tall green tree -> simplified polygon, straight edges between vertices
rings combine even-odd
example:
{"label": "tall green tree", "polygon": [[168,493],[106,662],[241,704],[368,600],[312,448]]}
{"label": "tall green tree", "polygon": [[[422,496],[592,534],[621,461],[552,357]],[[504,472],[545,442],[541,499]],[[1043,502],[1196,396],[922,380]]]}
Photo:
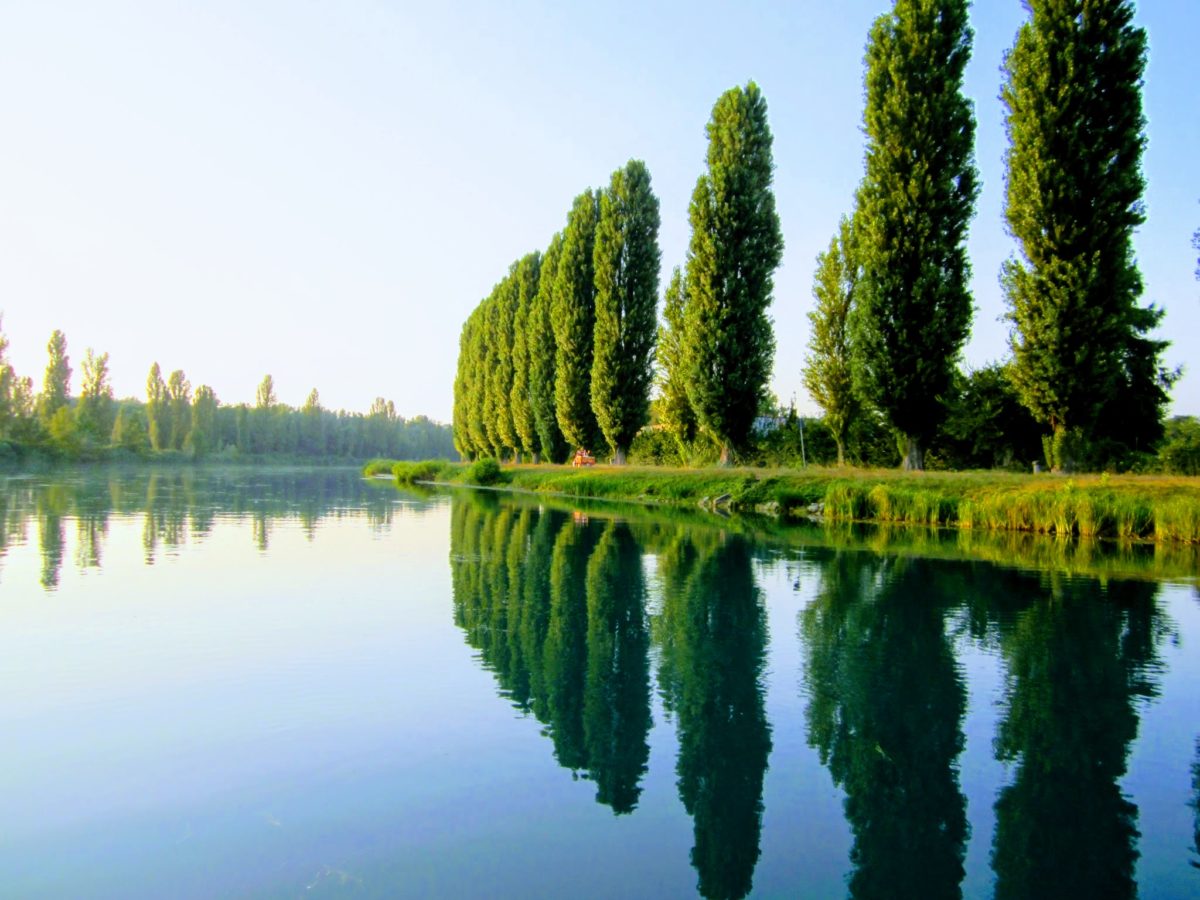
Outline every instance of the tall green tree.
{"label": "tall green tree", "polygon": [[200,385],[196,389],[192,399],[190,427],[186,441],[186,445],[195,456],[203,456],[217,449],[216,417],[218,405],[218,401],[212,388],[207,385]]}
{"label": "tall green tree", "polygon": [[83,438],[90,443],[107,443],[110,438],[115,416],[115,402],[113,390],[109,382],[108,353],[96,356],[92,349],[88,347],[82,364],[83,374],[80,394],[75,410],[76,422]]}
{"label": "tall green tree", "polygon": [[1146,336],[1161,320],[1162,310],[1138,305],[1143,286],[1131,245],[1133,232],[1144,221],[1142,155],[1146,140],[1141,91],[1147,51],[1146,33],[1133,24],[1134,3],[1122,0],[1028,0],[1029,15],[1005,60],[1002,93],[1009,139],[1005,217],[1021,255],[1004,265],[1002,280],[1012,324],[1013,378],[1023,402],[1049,433],[1045,443],[1048,464],[1059,470],[1087,462],[1088,444],[1114,429],[1152,441],[1161,435],[1161,419],[1175,375],[1158,362],[1167,343]]}
{"label": "tall green tree", "polygon": [[486,301],[482,301],[470,316],[469,367],[471,374],[467,389],[466,398],[468,431],[474,453],[477,457],[490,453],[490,445],[485,424],[486,364],[487,351],[486,336]]}
{"label": "tall green tree", "polygon": [[13,397],[16,379],[15,371],[8,362],[5,355],[9,342],[3,331],[3,316],[0,314],[0,440],[8,438],[11,433],[15,412]]}
{"label": "tall green tree", "polygon": [[595,319],[594,243],[598,212],[598,194],[590,189],[576,198],[569,215],[556,271],[552,311],[552,323],[556,344],[555,401],[557,421],[566,440],[576,447],[594,448],[602,438],[591,404],[590,382],[593,364]]}
{"label": "tall green tree", "polygon": [[852,340],[861,395],[880,410],[897,437],[906,469],[923,469],[923,452],[945,415],[943,398],[955,373],[957,359],[971,329],[972,302],[968,287],[970,271],[965,242],[978,191],[973,155],[975,124],[972,105],[962,93],[963,74],[970,56],[973,35],[968,23],[967,0],[896,0],[891,12],[878,17],[872,28],[866,54],[866,172],[859,192],[855,226],[856,244],[862,268],[852,320]]}
{"label": "tall green tree", "polygon": [[772,136],[768,125],[766,101],[759,87],[752,81],[743,88],[733,88],[717,99],[708,126],[707,172],[699,178],[688,210],[692,231],[686,270],[685,355],[688,364],[687,393],[700,427],[721,447],[721,464],[731,464],[734,454],[747,443],[772,367],[775,341],[767,310],[772,300],[773,274],[782,259],[783,242],[772,189]]}
{"label": "tall green tree", "polygon": [[458,356],[456,363],[456,373],[453,387],[452,426],[455,449],[463,459],[471,459],[474,455],[474,449],[470,434],[469,421],[469,405],[471,388],[470,337],[473,316],[469,316],[460,331]]}
{"label": "tall green tree", "polygon": [[503,456],[504,440],[498,429],[499,415],[497,409],[499,396],[496,370],[499,364],[497,343],[499,330],[502,283],[497,283],[483,306],[483,328],[481,337],[482,423],[489,454],[500,460]]}
{"label": "tall green tree", "polygon": [[147,394],[146,411],[150,444],[153,450],[163,450],[169,446],[171,424],[170,409],[166,384],[162,377],[160,366],[156,361],[150,369],[147,381]]}
{"label": "tall green tree", "polygon": [[659,202],[652,190],[649,171],[642,161],[632,160],[612,175],[609,188],[601,194],[593,251],[595,314],[591,398],[593,412],[618,465],[624,465],[630,443],[649,418],[649,395],[653,377],[652,365],[656,336],[656,309],[661,255],[658,244]]}
{"label": "tall green tree", "polygon": [[526,327],[527,352],[529,357],[529,381],[530,403],[535,422],[541,458],[554,462],[560,462],[566,457],[567,445],[557,420],[555,400],[557,348],[552,320],[553,299],[562,244],[561,234],[556,232],[542,258],[538,288]]}
{"label": "tall green tree", "polygon": [[277,405],[278,401],[272,375],[266,374],[257,389],[256,394],[256,408],[263,410],[267,410]]}
{"label": "tall green tree", "polygon": [[520,450],[535,460],[539,458],[541,449],[531,395],[531,322],[534,317],[541,265],[541,253],[535,252],[522,257],[516,268],[516,290],[517,300],[513,326],[513,346],[512,359],[513,373],[510,400],[511,417]]}
{"label": "tall green tree", "polygon": [[65,336],[61,330],[55,330],[52,334],[47,346],[49,360],[44,375],[42,392],[38,399],[38,414],[43,426],[47,427],[59,409],[67,407],[69,400],[69,383],[72,372],[69,361]]}
{"label": "tall green tree", "polygon": [[854,384],[849,319],[859,275],[859,268],[853,252],[853,224],[850,218],[842,217],[838,233],[831,240],[829,248],[818,256],[813,288],[816,305],[808,314],[812,330],[803,372],[804,385],[825,414],[825,421],[837,445],[837,465],[844,466],[846,447],[851,427],[862,406]]}
{"label": "tall green tree", "polygon": [[169,376],[167,382],[167,395],[170,412],[170,445],[172,449],[183,450],[192,422],[192,403],[190,383],[182,370],[174,370]]}
{"label": "tall green tree", "polygon": [[493,350],[489,389],[492,399],[493,429],[498,454],[501,458],[504,449],[511,449],[515,462],[518,454],[519,439],[515,426],[511,401],[514,375],[514,357],[515,325],[519,296],[517,269],[520,263],[513,263],[507,276],[501,281],[496,295],[494,313]]}
{"label": "tall green tree", "polygon": [[686,459],[686,447],[696,438],[697,422],[687,392],[688,370],[684,335],[685,323],[686,285],[680,267],[675,266],[665,296],[663,319],[658,332],[656,353],[659,397],[656,407],[658,420],[675,438],[679,445],[681,459]]}

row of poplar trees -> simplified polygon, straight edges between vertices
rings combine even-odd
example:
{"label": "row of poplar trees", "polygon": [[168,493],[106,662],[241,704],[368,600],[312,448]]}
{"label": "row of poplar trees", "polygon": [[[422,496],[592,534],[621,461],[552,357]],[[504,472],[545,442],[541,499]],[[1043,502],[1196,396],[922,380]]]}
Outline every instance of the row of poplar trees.
{"label": "row of poplar trees", "polygon": [[[1164,313],[1139,303],[1143,285],[1133,253],[1132,234],[1144,220],[1141,158],[1146,139],[1140,91],[1148,44],[1129,0],[1026,0],[1029,16],[1004,60],[1003,100],[1008,134],[1005,218],[1020,253],[1004,265],[1002,276],[1013,356],[1005,368],[1015,394],[1045,430],[1045,459],[1054,470],[1098,463],[1088,450],[1105,441],[1143,450],[1160,437],[1168,391],[1179,375],[1160,364],[1167,343],[1148,337]],[[867,408],[877,410],[897,436],[906,468],[923,468],[923,453],[946,416],[944,403],[973,317],[965,239],[978,192],[972,105],[961,92],[972,43],[966,0],[897,0],[871,29],[865,60],[865,171],[852,216],[843,220],[827,251],[819,256],[814,285],[813,331],[803,377],[837,441],[840,463],[851,425]]]}
{"label": "row of poplar trees", "polygon": [[765,99],[754,82],[721,95],[708,122],[707,170],[698,180],[689,208],[692,231],[685,274],[675,269],[661,327],[656,316],[661,254],[658,246],[659,206],[646,165],[635,160],[613,173],[608,188],[586,191],[575,199],[562,232],[555,234],[545,252],[523,256],[470,315],[462,330],[454,392],[454,441],[465,458],[489,456],[561,461],[572,448],[609,448],[614,463],[624,464],[632,440],[650,418],[650,395],[656,379],[656,355],[663,424],[685,440],[703,432],[719,447],[725,464],[747,443],[772,366],[775,341],[766,311],[771,301],[773,273],[782,255],[782,239],[771,186],[773,165]]}

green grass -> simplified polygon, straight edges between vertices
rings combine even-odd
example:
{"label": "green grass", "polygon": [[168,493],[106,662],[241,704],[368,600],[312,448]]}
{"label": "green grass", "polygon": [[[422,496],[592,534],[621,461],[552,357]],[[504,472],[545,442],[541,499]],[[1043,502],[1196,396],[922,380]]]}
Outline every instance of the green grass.
{"label": "green grass", "polygon": [[957,527],[969,531],[1004,531],[1132,541],[1200,543],[1200,478],[1183,476],[1085,476],[1025,475],[996,472],[941,472],[907,473],[894,470],[843,470],[812,467],[802,470],[726,469],[681,469],[664,467],[600,466],[577,469],[561,466],[505,465],[484,480],[468,465],[440,463],[435,477],[411,479],[453,484],[484,483],[516,490],[567,496],[688,506],[717,506],[734,511],[767,513],[783,517],[805,516],[811,504],[823,504],[822,515],[826,520]]}

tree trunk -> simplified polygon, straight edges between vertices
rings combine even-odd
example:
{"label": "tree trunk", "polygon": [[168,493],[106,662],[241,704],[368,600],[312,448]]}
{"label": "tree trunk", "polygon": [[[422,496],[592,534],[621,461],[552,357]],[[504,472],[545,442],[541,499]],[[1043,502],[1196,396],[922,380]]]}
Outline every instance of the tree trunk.
{"label": "tree trunk", "polygon": [[906,435],[904,438],[905,446],[904,457],[902,467],[905,471],[923,471],[924,467],[923,458],[923,451],[918,438]]}
{"label": "tree trunk", "polygon": [[541,456],[540,452],[536,451],[532,454],[532,465],[539,465],[541,462]]}
{"label": "tree trunk", "polygon": [[719,465],[723,467],[728,467],[732,465],[732,449],[728,442],[722,442],[719,460]]}
{"label": "tree trunk", "polygon": [[613,464],[619,466],[627,465],[627,449],[618,445],[615,449]]}
{"label": "tree trunk", "polygon": [[837,450],[837,467],[845,467],[845,461],[844,442],[840,437],[835,439]]}

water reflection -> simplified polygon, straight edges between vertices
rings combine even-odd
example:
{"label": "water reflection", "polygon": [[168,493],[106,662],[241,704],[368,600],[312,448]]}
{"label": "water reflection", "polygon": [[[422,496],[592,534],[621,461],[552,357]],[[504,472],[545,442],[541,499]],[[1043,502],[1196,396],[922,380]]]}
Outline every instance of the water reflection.
{"label": "water reflection", "polygon": [[[852,897],[962,897],[970,824],[960,771],[969,690],[960,658],[967,644],[998,658],[1006,676],[994,753],[1011,774],[996,795],[992,858],[997,896],[1131,896],[1138,853],[1137,809],[1120,787],[1138,725],[1138,704],[1158,694],[1159,650],[1168,631],[1154,584],[1040,575],[977,563],[824,548],[793,557],[819,586],[800,616],[807,739],[844,793],[844,813],[853,838],[846,886]],[[453,498],[451,549],[455,618],[508,699],[543,723],[558,765],[596,784],[595,799],[620,814],[636,808],[649,756],[651,656],[663,709],[679,735],[676,771],[679,800],[693,820],[692,862],[704,897],[741,897],[750,893],[760,856],[765,780],[773,740],[764,700],[768,633],[758,567],[779,555],[746,536],[649,517],[586,516],[470,493]]]}
{"label": "water reflection", "polygon": [[[649,756],[651,633],[660,651],[659,681],[666,710],[677,722],[680,747],[677,769],[679,796],[694,822],[693,862],[704,897],[741,897],[749,892],[759,851],[762,814],[762,785],[771,744],[764,706],[762,680],[766,646],[765,614],[753,573],[750,545],[740,538],[600,520],[501,502],[489,495],[456,497],[452,509],[451,561],[455,620],[498,681],[502,695],[543,723],[559,765],[596,784],[595,799],[619,815],[636,809]],[[656,553],[661,604],[652,624],[648,616],[647,556]]]}
{"label": "water reflection", "polygon": [[1103,594],[1092,584],[1080,581],[1053,581],[1038,594],[1027,594],[1027,605],[1014,619],[1001,622],[1001,646],[1008,666],[1004,716],[994,744],[999,759],[1016,763],[1015,778],[996,800],[997,825],[993,850],[997,897],[1133,897],[1136,893],[1134,869],[1138,854],[1137,806],[1120,791],[1129,751],[1138,729],[1137,698],[1154,696],[1156,636],[1160,631],[1153,584],[1115,583]]}
{"label": "water reflection", "polygon": [[455,620],[497,679],[503,694],[546,725],[558,764],[596,783],[596,800],[621,815],[636,808],[649,753],[647,737],[651,725],[645,585],[639,546],[625,523],[577,523],[564,514],[498,504],[492,496],[471,496],[453,504],[451,549]]}
{"label": "water reflection", "polygon": [[824,563],[818,597],[801,613],[801,629],[806,649],[809,741],[846,795],[845,812],[854,834],[849,889],[853,898],[959,897],[968,830],[965,798],[959,787],[956,761],[964,746],[962,719],[966,709],[966,690],[946,627],[947,611],[957,603],[958,595],[940,588],[937,569],[922,560],[888,560],[862,553],[837,553]]}
{"label": "water reflection", "polygon": [[207,538],[219,517],[251,518],[254,545],[266,552],[274,519],[298,519],[310,539],[322,518],[342,516],[347,509],[364,510],[372,528],[386,528],[401,500],[391,487],[367,484],[355,470],[289,470],[189,469],[150,471],[73,472],[70,478],[51,480],[25,478],[0,480],[0,566],[12,544],[25,542],[28,526],[35,525],[41,564],[39,582],[47,591],[58,588],[71,529],[74,533],[74,564],[80,569],[101,569],[112,517],[140,518],[143,562],[148,565],[185,544]]}
{"label": "water reflection", "polygon": [[658,558],[662,594],[661,611],[655,630],[661,649],[664,706],[676,717],[680,749],[676,768],[680,798],[694,822],[694,843],[690,858],[698,874],[698,890],[704,897],[742,897],[749,893],[760,850],[763,807],[762,788],[772,741],[765,711],[763,677],[767,640],[765,609],[754,576],[750,544],[742,538],[714,532],[681,531]]}

